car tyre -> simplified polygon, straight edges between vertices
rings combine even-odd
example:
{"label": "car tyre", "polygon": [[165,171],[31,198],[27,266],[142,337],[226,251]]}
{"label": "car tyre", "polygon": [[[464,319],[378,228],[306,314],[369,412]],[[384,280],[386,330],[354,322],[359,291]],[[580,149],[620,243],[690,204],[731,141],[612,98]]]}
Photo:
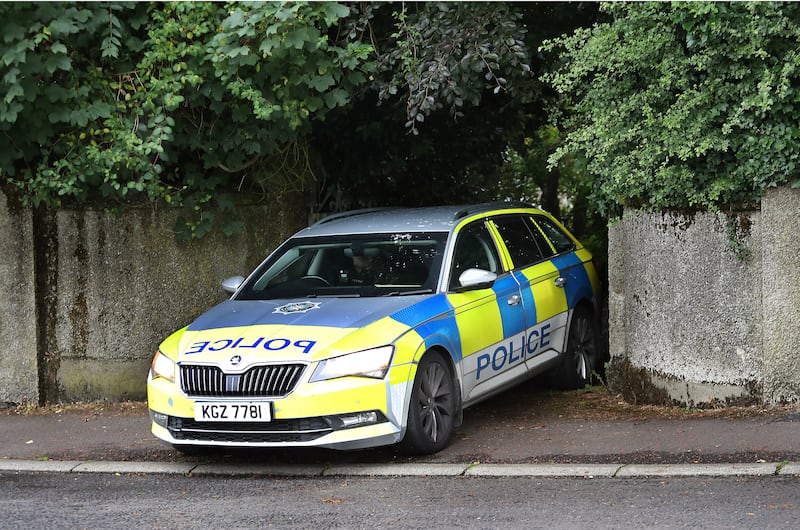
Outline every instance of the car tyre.
{"label": "car tyre", "polygon": [[557,369],[554,379],[555,386],[560,389],[569,390],[580,389],[593,382],[598,369],[599,355],[597,336],[597,327],[590,311],[582,307],[577,307],[574,312],[570,326],[566,349],[562,356],[561,363]]}
{"label": "car tyre", "polygon": [[415,454],[433,454],[443,449],[449,444],[454,431],[456,407],[455,385],[448,363],[438,353],[428,353],[420,361],[414,381],[409,406],[407,428],[401,447],[404,452]]}

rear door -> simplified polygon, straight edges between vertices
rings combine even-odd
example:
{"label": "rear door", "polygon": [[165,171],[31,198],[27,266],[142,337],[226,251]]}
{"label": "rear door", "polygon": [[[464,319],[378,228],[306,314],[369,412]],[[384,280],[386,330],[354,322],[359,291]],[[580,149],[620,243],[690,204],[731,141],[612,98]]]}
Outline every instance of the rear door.
{"label": "rear door", "polygon": [[582,248],[577,251],[575,242],[558,223],[543,215],[533,216],[533,220],[550,245],[553,255],[549,258],[554,268],[558,270],[566,304],[570,309],[575,307],[581,299],[595,300],[595,294],[599,288],[599,281],[589,252]]}
{"label": "rear door", "polygon": [[564,289],[565,281],[560,270],[552,260],[557,251],[529,214],[518,214],[493,217],[492,222],[505,245],[513,275],[520,287],[523,303],[526,325],[524,335],[524,355],[527,370],[533,370],[555,360],[563,347],[569,309]]}

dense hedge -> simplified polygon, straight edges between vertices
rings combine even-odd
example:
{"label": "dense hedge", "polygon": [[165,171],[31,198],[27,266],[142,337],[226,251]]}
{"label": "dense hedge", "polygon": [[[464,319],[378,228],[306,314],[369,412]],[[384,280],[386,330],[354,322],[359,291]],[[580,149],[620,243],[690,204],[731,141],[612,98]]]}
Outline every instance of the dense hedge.
{"label": "dense hedge", "polygon": [[613,216],[622,203],[639,207],[722,207],[759,198],[767,188],[785,184],[800,186],[798,167],[800,149],[800,3],[652,2],[605,4],[602,9],[611,20],[546,44],[547,51],[561,53],[562,66],[549,79],[570,102],[572,111],[566,120],[569,134],[551,162],[573,152],[585,155],[590,173],[595,176],[593,201],[602,211]]}

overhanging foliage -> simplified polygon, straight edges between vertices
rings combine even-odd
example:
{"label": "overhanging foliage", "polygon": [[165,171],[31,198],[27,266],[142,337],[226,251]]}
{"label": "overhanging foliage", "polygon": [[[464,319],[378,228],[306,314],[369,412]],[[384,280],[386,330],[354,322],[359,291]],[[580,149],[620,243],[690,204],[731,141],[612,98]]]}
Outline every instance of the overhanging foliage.
{"label": "overhanging foliage", "polygon": [[554,163],[569,153],[584,155],[590,172],[596,177],[593,199],[604,213],[614,215],[621,204],[649,207],[718,207],[759,198],[766,188],[788,183],[798,187],[800,151],[800,3],[658,3],[606,3],[602,8],[613,20],[550,42],[544,49],[561,52],[562,66],[549,80],[573,105],[566,119],[568,137],[550,160]]}
{"label": "overhanging foliage", "polygon": [[[362,183],[386,182],[387,175],[376,176],[373,167],[399,169],[389,177],[406,190],[415,177],[431,189],[431,200],[465,178],[450,162],[458,153],[439,164],[453,170],[437,182],[430,159],[439,157],[428,140],[408,141],[422,129],[431,136],[448,128],[456,117],[467,126],[448,137],[465,139],[479,160],[464,165],[483,168],[464,189],[484,193],[493,171],[485,165],[497,166],[510,127],[492,126],[490,122],[514,114],[508,103],[530,98],[526,85],[532,81],[520,14],[526,11],[511,4],[470,3],[358,4],[291,2],[231,3],[70,3],[0,4],[3,75],[0,79],[0,131],[10,148],[0,152],[0,176],[6,189],[16,189],[25,204],[49,207],[98,201],[106,205],[146,201],[184,205],[190,213],[178,227],[181,238],[202,236],[217,224],[228,233],[241,228],[223,192],[245,190],[278,195],[287,190],[304,192],[321,184],[308,182],[324,163],[340,172],[342,154],[357,161],[364,172],[336,174],[337,184],[352,179],[351,190],[363,190]],[[344,139],[357,128],[379,147],[359,153]],[[490,95],[489,115],[464,117],[465,109],[477,110]],[[354,122],[353,101],[361,102],[355,113],[377,126]],[[397,195],[388,187],[377,200],[384,201]],[[332,138],[320,149],[315,139]],[[312,129],[325,131],[312,137]]]}
{"label": "overhanging foliage", "polygon": [[[259,163],[307,136],[313,120],[322,120],[330,110],[347,104],[357,87],[368,82],[373,46],[354,40],[339,43],[328,38],[328,33],[351,9],[333,2],[231,4],[190,2],[158,4],[50,3],[0,4],[4,75],[0,81],[0,131],[9,146],[0,152],[0,171],[5,182],[21,190],[23,201],[35,205],[57,206],[64,201],[158,199],[190,205],[198,214],[184,225],[183,237],[200,236],[213,226],[213,213],[204,206],[218,197],[215,192],[244,185],[266,187]],[[232,216],[222,229],[233,232],[239,227]]]}

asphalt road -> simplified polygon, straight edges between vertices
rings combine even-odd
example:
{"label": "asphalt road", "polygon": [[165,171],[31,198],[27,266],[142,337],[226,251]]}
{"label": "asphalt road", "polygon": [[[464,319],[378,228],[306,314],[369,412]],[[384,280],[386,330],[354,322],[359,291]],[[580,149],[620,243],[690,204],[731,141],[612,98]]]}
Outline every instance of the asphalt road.
{"label": "asphalt road", "polygon": [[0,473],[0,527],[7,529],[47,528],[52,529],[98,528],[111,529],[170,528],[375,528],[379,527],[408,528],[788,528],[800,528],[800,499],[796,478],[764,477],[757,478],[583,479],[489,478],[344,478],[300,479],[253,477],[230,478],[151,475]]}
{"label": "asphalt road", "polygon": [[[200,457],[183,457],[151,436],[144,403],[100,404],[0,411],[0,465],[0,520],[0,529],[61,528],[373,528],[383,526],[413,528],[800,528],[800,412],[795,406],[770,410],[732,409],[711,412],[629,406],[606,392],[556,393],[522,386],[468,410],[451,446],[439,454],[408,459],[389,448],[354,452],[283,450],[234,453],[219,451]],[[565,462],[617,463],[614,474],[580,473],[561,478],[546,466]],[[289,464],[294,473],[310,465],[317,470],[302,477],[259,472],[259,467],[273,463]],[[436,466],[461,466],[455,476],[435,476]],[[706,474],[702,463],[716,463],[737,476],[726,476],[716,467]],[[364,477],[359,466],[375,464],[383,471]],[[494,466],[511,466],[512,476],[493,476]],[[159,465],[173,466],[173,475],[156,469]],[[636,473],[637,463],[656,465]],[[678,464],[662,475],[662,463]],[[53,467],[54,472],[43,473],[37,465]],[[419,472],[404,476],[407,464]],[[16,464],[28,465],[28,470],[14,469]],[[529,475],[525,465],[535,466]]]}

